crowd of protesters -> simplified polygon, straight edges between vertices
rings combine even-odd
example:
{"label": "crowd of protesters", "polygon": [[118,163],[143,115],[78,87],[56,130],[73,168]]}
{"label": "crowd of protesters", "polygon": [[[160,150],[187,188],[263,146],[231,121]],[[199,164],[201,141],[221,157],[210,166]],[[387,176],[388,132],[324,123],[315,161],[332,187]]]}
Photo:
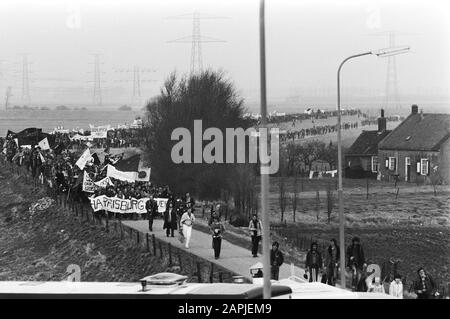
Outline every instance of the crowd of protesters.
{"label": "crowd of protesters", "polygon": [[[82,170],[75,164],[80,155],[66,148],[42,150],[40,147],[33,145],[29,148],[19,148],[12,136],[0,140],[1,150],[8,162],[24,167],[34,178],[38,178],[42,184],[46,184],[57,194],[63,194],[81,201],[87,199],[87,195],[82,191],[82,182],[85,171],[93,181],[99,181],[107,176],[107,164],[113,164],[122,159],[123,155],[113,156],[106,152],[102,163],[98,156],[93,156]],[[179,196],[175,196],[168,186],[157,186],[149,182],[136,181],[130,182],[115,179],[111,179],[112,183],[104,188],[99,188],[90,195],[98,196],[103,195],[125,199],[132,199],[149,198],[145,206],[147,213],[140,215],[148,220],[148,229],[152,233],[154,218],[160,217],[164,220],[163,227],[167,237],[174,237],[177,229],[179,233],[179,238],[189,249],[193,225],[195,221],[195,201],[189,193]],[[399,298],[403,298],[403,284],[401,275],[397,273],[387,279],[391,281],[387,292],[383,285],[385,278],[381,282],[380,277],[371,276],[367,269],[367,262],[364,254],[364,250],[358,237],[354,237],[346,250],[346,270],[351,273],[351,285],[353,291],[386,293]],[[329,245],[322,256],[317,243],[313,242],[306,256],[305,265],[305,278],[312,282],[319,281],[331,285],[336,285],[340,269],[340,249],[335,239],[331,239]],[[220,215],[220,205],[211,206],[209,225],[214,253],[216,259],[220,258],[222,239],[225,228]],[[419,268],[416,279],[412,287],[418,298],[426,299],[438,296],[437,288],[433,279],[423,268]],[[255,213],[250,221],[248,228],[251,237],[252,247],[251,252],[253,257],[258,257],[259,244],[262,237],[262,224]],[[279,242],[273,242],[270,259],[272,279],[278,280],[279,270],[284,261],[283,254],[279,248]],[[156,198],[167,198],[166,210],[161,214],[158,209]],[[101,210],[100,214],[112,214]],[[118,214],[122,217],[126,214]],[[133,219],[138,215],[134,214]]]}
{"label": "crowd of protesters", "polygon": [[[280,141],[283,142],[290,140],[294,141],[300,139],[304,139],[310,137],[329,134],[337,131],[337,125],[324,125],[320,126],[315,126],[311,128],[306,128],[298,130],[290,130],[285,133],[280,133]],[[357,129],[359,124],[356,121],[351,123],[345,123],[341,124],[342,131],[343,130]]]}
{"label": "crowd of protesters", "polygon": [[119,148],[138,147],[144,143],[144,133],[142,128],[128,128],[126,129],[121,129],[107,130],[107,138],[98,138],[88,139],[90,131],[64,133],[56,132],[53,134],[56,144],[60,144],[67,149],[76,149],[83,148],[88,141],[93,148]]}

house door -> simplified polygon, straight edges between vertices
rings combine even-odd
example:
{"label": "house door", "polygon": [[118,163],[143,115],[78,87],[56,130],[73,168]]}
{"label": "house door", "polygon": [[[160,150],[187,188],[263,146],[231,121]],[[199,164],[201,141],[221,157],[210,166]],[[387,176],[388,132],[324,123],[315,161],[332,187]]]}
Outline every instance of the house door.
{"label": "house door", "polygon": [[411,168],[410,157],[405,157],[405,180],[406,182],[410,181],[410,173],[411,169],[409,168]]}

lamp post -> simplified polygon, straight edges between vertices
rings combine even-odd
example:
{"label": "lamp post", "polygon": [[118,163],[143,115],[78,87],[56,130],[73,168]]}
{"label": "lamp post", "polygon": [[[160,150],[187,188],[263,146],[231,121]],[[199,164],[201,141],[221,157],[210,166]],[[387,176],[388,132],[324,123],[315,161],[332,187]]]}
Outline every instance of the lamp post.
{"label": "lamp post", "polygon": [[[268,172],[264,171],[264,167],[266,164],[261,163],[260,175],[261,177],[261,203],[262,225],[262,241],[263,277],[263,299],[271,299],[271,284],[270,280],[271,276],[270,267],[270,234],[269,225],[270,221],[269,216],[268,202],[269,182],[269,177]],[[266,88],[266,76],[265,53],[265,11],[264,0],[260,0],[259,13],[259,24],[260,46],[260,77],[261,99],[261,128],[266,128],[267,122],[267,111]],[[266,149],[266,141],[260,145],[263,154],[267,154]]]}
{"label": "lamp post", "polygon": [[375,55],[379,57],[386,57],[409,52],[409,47],[402,47],[390,48],[366,52],[350,56],[343,60],[339,66],[337,73],[337,91],[338,129],[338,194],[339,216],[339,235],[341,275],[341,288],[346,288],[345,267],[345,246],[344,225],[345,223],[343,209],[343,198],[342,175],[342,152],[341,129],[341,119],[340,96],[340,71],[345,62],[351,59],[367,55]]}

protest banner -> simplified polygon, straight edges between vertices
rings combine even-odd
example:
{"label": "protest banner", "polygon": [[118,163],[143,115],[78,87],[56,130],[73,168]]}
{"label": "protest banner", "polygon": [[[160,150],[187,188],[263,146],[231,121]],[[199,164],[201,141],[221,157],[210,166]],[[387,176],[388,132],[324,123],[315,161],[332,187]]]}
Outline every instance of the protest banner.
{"label": "protest banner", "polygon": [[147,213],[146,208],[146,203],[150,198],[132,199],[123,199],[116,197],[108,197],[105,195],[94,197],[90,197],[91,207],[95,211],[103,210],[116,213],[136,213],[140,214]]}
{"label": "protest banner", "polygon": [[107,166],[107,177],[109,177],[124,181],[133,182],[135,182],[136,178],[136,172],[125,172],[118,170],[113,166],[109,164]]}
{"label": "protest banner", "polygon": [[101,180],[96,182],[94,182],[94,184],[101,188],[106,188],[108,186],[114,186],[114,185],[110,179],[109,177],[106,177]]}
{"label": "protest banner", "polygon": [[50,148],[50,147],[47,137],[43,139],[44,140],[39,141],[38,145],[41,149],[42,150],[49,150]]}
{"label": "protest banner", "polygon": [[166,211],[167,201],[168,203],[168,198],[156,198],[154,199],[157,203],[158,211],[158,213],[164,213]]}
{"label": "protest banner", "polygon": [[82,190],[85,192],[94,193],[97,188],[93,181],[89,176],[89,175],[85,170],[83,179]]}
{"label": "protest banner", "polygon": [[89,148],[87,149],[86,149],[79,159],[77,161],[75,164],[76,165],[82,170],[83,170],[86,164],[91,158],[91,156]]}
{"label": "protest banner", "polygon": [[110,125],[100,126],[94,127],[96,126],[90,125],[91,135],[92,138],[107,138],[107,131],[112,129]]}

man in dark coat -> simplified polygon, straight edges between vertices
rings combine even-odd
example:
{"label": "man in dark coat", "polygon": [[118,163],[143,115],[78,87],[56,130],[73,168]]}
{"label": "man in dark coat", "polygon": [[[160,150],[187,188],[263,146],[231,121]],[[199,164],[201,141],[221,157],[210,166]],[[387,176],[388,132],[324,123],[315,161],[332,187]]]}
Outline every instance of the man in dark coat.
{"label": "man in dark coat", "polygon": [[320,252],[318,250],[318,246],[316,242],[311,243],[311,247],[310,252],[309,250],[306,257],[305,268],[305,272],[309,272],[309,282],[314,282],[318,281],[318,277],[320,270],[323,266],[322,256]]}
{"label": "man in dark coat", "polygon": [[278,280],[279,278],[279,269],[281,265],[282,265],[284,261],[284,257],[282,253],[279,249],[279,243],[275,241],[272,245],[272,249],[270,254],[271,272],[271,279]]}
{"label": "man in dark coat", "polygon": [[173,201],[168,201],[166,210],[164,213],[164,222],[163,229],[166,229],[166,235],[168,238],[170,234],[172,238],[173,236],[174,238],[174,232],[177,228],[177,217],[176,210],[174,207]]}
{"label": "man in dark coat", "polygon": [[419,299],[428,299],[433,298],[436,294],[436,290],[435,292],[436,287],[435,283],[431,276],[425,272],[424,268],[419,268],[417,272],[418,273],[418,277],[416,281],[414,281],[413,286],[414,291],[417,295],[418,300]]}
{"label": "man in dark coat", "polygon": [[147,217],[148,217],[149,231],[152,232],[153,220],[154,218],[157,214],[157,204],[155,200],[153,200],[153,196],[151,195],[150,194],[149,199],[146,203]]}
{"label": "man in dark coat", "polygon": [[352,272],[352,287],[355,291],[362,277],[363,269],[368,266],[365,262],[364,252],[362,247],[360,243],[360,239],[357,237],[352,237],[352,244],[348,247],[346,252],[347,258],[347,266]]}

